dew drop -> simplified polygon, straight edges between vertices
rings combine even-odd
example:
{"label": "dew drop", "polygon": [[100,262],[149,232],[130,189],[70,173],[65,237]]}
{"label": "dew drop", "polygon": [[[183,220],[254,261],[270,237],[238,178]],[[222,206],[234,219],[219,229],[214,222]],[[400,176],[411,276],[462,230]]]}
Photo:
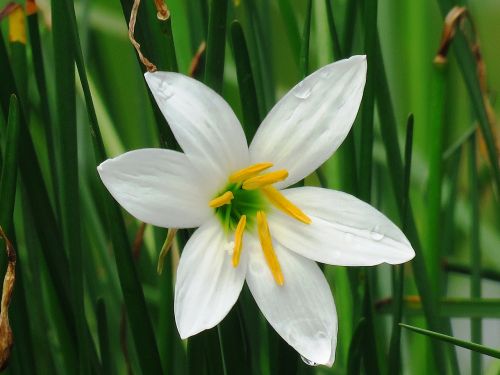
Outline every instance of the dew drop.
{"label": "dew drop", "polygon": [[301,356],[302,361],[306,364],[310,366],[318,366],[319,364],[313,361],[308,359],[303,356]]}
{"label": "dew drop", "polygon": [[300,82],[296,88],[294,89],[293,93],[297,98],[302,99],[306,99],[310,96],[312,89],[311,87],[307,85],[303,82]]}
{"label": "dew drop", "polygon": [[370,231],[370,235],[373,240],[378,241],[382,240],[384,238],[384,234],[380,233],[380,229],[379,225],[377,225]]}
{"label": "dew drop", "polygon": [[232,255],[234,252],[234,241],[227,241],[223,248],[225,252],[226,252],[230,255]]}
{"label": "dew drop", "polygon": [[174,92],[171,86],[166,81],[162,80],[159,85],[157,95],[160,100],[165,101],[169,99],[169,98],[173,96]]}

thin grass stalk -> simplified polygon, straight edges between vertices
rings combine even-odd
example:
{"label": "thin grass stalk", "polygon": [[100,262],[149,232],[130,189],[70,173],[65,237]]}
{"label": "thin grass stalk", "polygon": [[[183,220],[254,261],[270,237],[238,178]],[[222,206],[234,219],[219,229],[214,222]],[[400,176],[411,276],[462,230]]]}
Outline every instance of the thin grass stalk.
{"label": "thin grass stalk", "polygon": [[[403,313],[404,277],[404,265],[398,265],[393,267],[392,274],[393,302],[394,300],[392,332],[389,346],[388,361],[388,375],[396,375],[401,373],[401,328],[398,324],[402,321]],[[403,209],[404,219],[402,225],[404,231],[406,231],[408,211],[409,193],[411,170],[412,153],[413,145],[413,131],[414,125],[413,115],[410,114],[407,121],[406,131],[404,172],[403,205]]]}
{"label": "thin grass stalk", "polygon": [[442,295],[442,282],[440,262],[443,255],[440,237],[442,233],[440,224],[442,219],[441,205],[443,164],[442,158],[444,137],[444,114],[446,86],[447,66],[435,66],[432,72],[430,92],[431,96],[429,100],[430,106],[429,135],[432,130],[432,135],[428,137],[427,142],[429,146],[429,177],[427,185],[427,216],[426,220],[427,226],[426,231],[427,235],[426,248],[426,255],[427,267],[429,271],[430,282],[438,288],[438,294]]}
{"label": "thin grass stalk", "polygon": [[243,125],[248,143],[250,143],[261,121],[261,117],[259,110],[257,96],[250,58],[243,30],[239,21],[235,20],[231,25],[231,38],[235,63],[236,67],[239,91],[243,114]]}
{"label": "thin grass stalk", "polygon": [[[479,200],[477,162],[476,155],[477,151],[476,146],[476,138],[475,134],[471,136],[469,143],[469,170],[471,213],[471,249],[470,253],[471,271],[471,277],[470,282],[471,286],[471,290],[470,294],[473,299],[481,299],[481,262],[480,235],[479,233],[480,227]],[[480,318],[473,318],[471,321],[471,341],[481,344],[482,338],[482,323]],[[471,369],[473,375],[478,375],[482,373],[482,359],[480,353],[473,351],[471,353]]]}
{"label": "thin grass stalk", "polygon": [[334,60],[338,60],[342,57],[342,53],[341,49],[340,40],[338,33],[338,29],[335,21],[333,9],[332,5],[331,0],[325,0],[327,21],[329,28],[331,43],[332,41],[332,45]]}
{"label": "thin grass stalk", "polygon": [[299,66],[301,78],[305,78],[308,74],[309,66],[309,55],[310,33],[311,29],[312,7],[312,0],[308,0],[307,4],[305,21],[304,24],[301,41],[300,55],[299,62]]}
{"label": "thin grass stalk", "polygon": [[226,34],[227,16],[228,0],[212,0],[210,9],[209,24],[207,39],[207,45],[205,71],[205,83],[215,91],[221,94],[223,81],[225,52]]}
{"label": "thin grass stalk", "polygon": [[410,326],[405,324],[401,324],[403,327],[418,333],[431,337],[435,339],[465,348],[478,353],[484,354],[492,357],[500,359],[500,351],[495,349],[484,346],[473,342],[469,342],[464,340],[460,340],[454,337],[436,332],[424,329],[417,327]]}
{"label": "thin grass stalk", "polygon": [[58,115],[56,123],[56,140],[59,144],[58,169],[60,210],[60,215],[63,243],[69,258],[72,305],[76,326],[78,369],[79,374],[89,374],[87,351],[85,339],[84,287],[82,262],[80,210],[78,171],[77,138],[76,123],[76,104],[74,54],[74,46],[71,39],[66,36],[71,34],[71,26],[64,11],[65,1],[53,0],[52,4],[53,34],[56,86],[56,101],[58,109]]}

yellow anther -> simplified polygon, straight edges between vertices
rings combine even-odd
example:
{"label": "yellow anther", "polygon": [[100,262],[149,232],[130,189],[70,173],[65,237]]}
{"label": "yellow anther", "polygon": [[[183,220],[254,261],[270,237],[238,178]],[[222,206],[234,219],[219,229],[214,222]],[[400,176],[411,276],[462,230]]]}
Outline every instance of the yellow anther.
{"label": "yellow anther", "polygon": [[265,213],[262,211],[258,211],[256,215],[258,231],[260,241],[264,254],[266,261],[277,284],[280,286],[284,285],[284,277],[277,257],[272,245],[272,241]]}
{"label": "yellow anther", "polygon": [[228,191],[218,197],[215,198],[209,202],[209,206],[213,208],[217,208],[227,204],[233,199],[234,199],[234,194],[230,191]]}
{"label": "yellow anther", "polygon": [[26,34],[25,17],[23,9],[21,6],[17,6],[9,15],[9,42],[18,42],[22,44],[26,44]]}
{"label": "yellow anther", "polygon": [[235,172],[230,175],[229,180],[231,183],[235,183],[242,182],[257,175],[261,172],[273,166],[273,163],[258,163],[240,170]]}
{"label": "yellow anther", "polygon": [[289,216],[306,224],[311,224],[311,219],[296,206],[285,197],[280,191],[275,188],[271,186],[267,186],[262,189],[263,192],[272,204]]}
{"label": "yellow anther", "polygon": [[238,223],[235,233],[234,248],[232,260],[232,265],[236,268],[239,264],[242,247],[243,241],[243,236],[246,224],[246,215],[242,215]]}
{"label": "yellow anther", "polygon": [[248,179],[244,181],[242,186],[244,190],[252,190],[264,187],[286,179],[288,176],[288,172],[285,170],[279,170],[256,176]]}

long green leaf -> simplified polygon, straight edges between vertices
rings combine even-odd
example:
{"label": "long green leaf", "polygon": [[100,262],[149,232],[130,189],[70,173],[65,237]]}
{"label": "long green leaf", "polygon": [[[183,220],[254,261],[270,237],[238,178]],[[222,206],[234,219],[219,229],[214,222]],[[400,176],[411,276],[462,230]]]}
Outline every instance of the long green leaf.
{"label": "long green leaf", "polygon": [[[404,170],[402,162],[397,133],[397,127],[386,75],[379,39],[376,37],[376,58],[379,71],[377,75],[377,82],[378,90],[376,99],[379,112],[381,119],[381,131],[387,159],[391,181],[397,204],[400,217],[403,221],[405,213],[403,205],[404,199],[403,184],[400,182],[404,181]],[[411,261],[415,271],[415,280],[419,291],[421,295],[426,319],[431,329],[436,330],[441,327],[441,323],[436,312],[436,296],[434,291],[430,284],[421,244],[413,217],[412,209],[410,204],[408,204],[407,229],[406,233],[416,253],[415,258]],[[445,371],[444,357],[440,345],[435,345],[433,353],[436,359],[435,363],[441,372]]]}
{"label": "long green leaf", "polygon": [[308,0],[307,4],[305,21],[304,23],[301,41],[300,55],[299,64],[300,72],[302,79],[308,75],[309,65],[309,49],[311,28],[312,8],[312,0]]}
{"label": "long green leaf", "polygon": [[223,81],[225,52],[226,34],[227,16],[228,0],[211,0],[211,6],[210,11],[208,32],[205,71],[205,83],[215,91],[221,94]]}
{"label": "long green leaf", "polygon": [[74,45],[67,35],[71,35],[71,25],[65,11],[66,4],[64,0],[52,0],[53,34],[56,88],[56,101],[58,109],[55,132],[58,153],[58,178],[60,209],[60,215],[63,243],[69,258],[72,305],[76,324],[77,350],[79,368],[74,370],[82,374],[89,373],[85,335],[84,290],[82,259],[80,209],[78,171],[78,165],[76,115],[76,105],[74,55]]}
{"label": "long green leaf", "polygon": [[[471,288],[470,295],[472,299],[479,299],[481,296],[481,278],[480,274],[481,266],[481,254],[479,236],[480,221],[479,212],[479,200],[478,183],[477,162],[476,155],[477,151],[476,146],[476,138],[474,135],[470,138],[469,157],[469,174],[471,210],[471,249],[470,253],[471,271]],[[473,318],[471,321],[471,339],[475,342],[481,342],[482,338],[482,323],[480,318]],[[473,351],[471,358],[472,375],[478,375],[482,373],[482,369],[481,356]]]}
{"label": "long green leaf", "polygon": [[424,329],[400,323],[401,326],[408,329],[423,335],[428,336],[441,341],[450,343],[454,345],[462,347],[478,353],[484,354],[496,358],[500,358],[500,350],[498,350],[491,348],[475,343],[457,339],[455,337]]}
{"label": "long green leaf", "polygon": [[233,52],[236,66],[239,90],[243,113],[244,124],[243,125],[248,143],[250,143],[261,121],[261,117],[259,112],[256,89],[246,42],[241,24],[237,21],[233,21],[231,28],[231,39],[233,48]]}

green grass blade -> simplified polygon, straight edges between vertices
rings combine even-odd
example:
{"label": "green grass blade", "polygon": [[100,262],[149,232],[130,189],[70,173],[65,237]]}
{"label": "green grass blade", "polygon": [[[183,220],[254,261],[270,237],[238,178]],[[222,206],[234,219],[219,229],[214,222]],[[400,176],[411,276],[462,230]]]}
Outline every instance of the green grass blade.
{"label": "green grass blade", "polygon": [[342,56],[340,41],[334,16],[333,11],[331,0],[325,0],[327,16],[327,20],[329,28],[330,36],[332,43],[334,58],[336,60],[340,59]]}
{"label": "green grass blade", "polygon": [[[174,70],[173,59],[172,52],[169,56],[169,51],[175,50],[174,46],[169,46],[168,43],[173,42],[172,38],[167,37],[167,43],[165,43],[164,37],[157,19],[156,18],[156,11],[152,10],[153,2],[143,2],[138,14],[135,29],[135,37],[141,45],[141,50],[144,55],[157,66],[158,70]],[[161,113],[152,95],[149,92],[149,98],[155,115],[158,132],[160,136],[160,144],[164,147],[174,149],[178,149],[178,145],[172,132]],[[120,0],[127,27],[129,23],[133,0]],[[144,70],[145,68],[137,57],[140,68]],[[168,30],[168,25],[165,26]]]}
{"label": "green grass blade", "polygon": [[112,370],[112,359],[108,334],[108,330],[107,315],[105,303],[103,299],[99,299],[97,302],[97,310],[96,314],[97,318],[98,333],[100,353],[101,355],[102,370],[104,374],[112,374],[116,372]]}
{"label": "green grass blade", "polygon": [[305,78],[308,74],[309,68],[309,53],[310,35],[311,29],[312,7],[312,0],[308,0],[307,4],[305,21],[304,23],[301,41],[300,55],[299,62],[299,66],[301,78]]}
{"label": "green grass blade", "polygon": [[211,0],[211,4],[207,40],[206,61],[205,68],[205,83],[215,91],[221,94],[223,81],[225,52],[226,34],[227,16],[228,0]]}
{"label": "green grass blade", "polygon": [[[23,103],[20,101],[20,118],[21,122],[19,152],[24,156],[19,161],[20,176],[27,192],[26,196],[29,202],[36,225],[35,228],[42,245],[42,251],[49,270],[53,287],[58,296],[60,307],[63,312],[64,323],[61,328],[67,332],[74,332],[74,320],[71,308],[70,292],[68,287],[69,273],[68,261],[62,245],[62,241],[56,220],[49,199],[31,137],[23,113]],[[6,113],[8,109],[8,99],[11,93],[17,93],[12,72],[9,64],[2,35],[0,32],[0,61],[3,74],[0,77],[0,104]],[[68,368],[77,368],[75,348],[76,344],[68,334],[70,342],[62,340],[67,348],[65,358]]]}
{"label": "green grass blade", "polygon": [[[471,222],[471,249],[470,253],[471,271],[470,279],[471,287],[470,295],[472,299],[479,299],[481,296],[481,254],[479,236],[480,221],[479,212],[479,202],[478,181],[477,162],[476,155],[477,151],[476,146],[476,138],[474,134],[470,139],[469,154],[469,170]],[[480,343],[482,340],[482,323],[480,318],[473,318],[471,321],[471,340]],[[478,353],[473,351],[471,354],[471,366],[473,375],[478,375],[482,373],[482,368],[481,357]]]}
{"label": "green grass blade", "polygon": [[[441,207],[443,163],[442,158],[444,138],[444,123],[445,97],[447,70],[447,66],[439,66],[435,65],[432,71],[429,103],[431,108],[429,129],[433,129],[433,135],[428,139],[429,149],[428,163],[429,167],[429,176],[427,186],[427,194],[426,241],[425,245],[427,266],[431,283],[438,286],[443,285],[440,273],[440,260],[442,257],[442,248],[440,240],[441,230],[440,224],[442,217]],[[443,294],[440,289],[438,294]]]}
{"label": "green grass blade", "polygon": [[462,347],[478,353],[484,354],[496,358],[500,358],[500,350],[493,349],[482,345],[471,342],[460,340],[452,336],[446,335],[436,332],[408,325],[401,323],[400,325],[403,327],[423,335],[425,335],[444,342],[450,343],[454,345]]}
{"label": "green grass blade", "polygon": [[279,0],[279,7],[285,26],[286,30],[286,34],[292,50],[292,54],[294,58],[297,65],[299,64],[298,60],[300,55],[301,48],[300,41],[300,33],[296,18],[290,1],[286,0]]}
{"label": "green grass blade", "polygon": [[[376,45],[376,63],[379,70],[376,83],[378,87],[377,97],[376,99],[379,113],[381,117],[381,132],[386,153],[392,185],[401,219],[404,219],[404,212],[402,204],[404,194],[402,181],[404,181],[404,171],[398,139],[396,122],[384,66],[379,39],[377,36]],[[425,312],[426,321],[431,329],[436,330],[441,327],[441,324],[436,311],[436,296],[429,281],[428,273],[422,251],[421,244],[413,217],[411,206],[412,205],[408,204],[408,224],[406,233],[415,251],[416,255],[412,262],[415,272],[415,280],[422,299]],[[440,345],[435,345],[433,352],[436,360],[435,363],[441,373],[444,373],[446,367],[444,362],[445,358]]]}
{"label": "green grass blade", "polygon": [[[490,127],[477,72],[477,64],[467,41],[461,29],[457,28],[456,34],[453,41],[453,48],[464,79],[475,114],[477,117],[486,145],[487,151],[491,164],[494,180],[498,191],[500,191],[500,167],[498,161],[498,152],[495,145],[492,131]],[[455,4],[454,0],[437,0],[439,7],[444,18]]]}
{"label": "green grass blade", "polygon": [[361,126],[360,149],[359,174],[359,197],[366,202],[370,202],[371,192],[372,166],[373,152],[373,125],[374,113],[375,91],[375,77],[377,73],[377,61],[375,57],[376,48],[377,16],[378,0],[365,0],[364,8],[364,13],[365,35],[364,34],[365,49],[367,56],[368,66],[366,82],[361,109]]}
{"label": "green grass blade", "polygon": [[3,154],[0,182],[0,225],[8,237],[12,239],[13,233],[13,224],[12,220],[14,209],[16,191],[17,173],[18,168],[17,166],[19,155],[20,121],[19,107],[17,97],[11,94],[9,105],[8,119],[5,140],[5,150]]}
{"label": "green grass blade", "polygon": [[250,143],[261,121],[261,117],[259,112],[256,89],[246,42],[241,24],[237,21],[233,21],[231,28],[231,38],[235,63],[236,67],[239,91],[243,114],[243,125],[248,143]]}
{"label": "green grass blade", "polygon": [[[389,346],[388,361],[388,375],[396,375],[401,373],[401,328],[398,323],[402,321],[403,311],[404,279],[404,265],[396,265],[392,271],[393,299],[394,302],[392,332]],[[413,146],[413,133],[414,123],[413,116],[411,113],[408,118],[406,131],[404,173],[404,180],[403,197],[404,201],[403,205],[404,219],[407,218],[408,211],[409,193],[411,169],[412,152]],[[406,219],[403,222],[403,231],[406,226]]]}
{"label": "green grass blade", "polygon": [[[450,259],[443,262],[443,267],[446,271],[460,274],[465,275],[471,275],[472,271],[470,266],[461,262],[454,260]],[[500,271],[495,269],[486,267],[482,267],[480,271],[480,278],[497,282],[500,282]]]}
{"label": "green grass blade", "polygon": [[357,325],[353,335],[349,349],[348,361],[347,372],[348,375],[356,375],[361,374],[362,352],[363,352],[364,338],[366,327],[366,322],[363,318]]}
{"label": "green grass blade", "polygon": [[80,210],[78,171],[76,112],[75,72],[74,63],[74,45],[67,35],[71,35],[71,25],[65,11],[66,4],[64,0],[54,0],[52,6],[53,31],[56,89],[56,100],[58,111],[55,131],[58,155],[58,178],[61,226],[63,243],[69,258],[71,294],[73,311],[76,327],[78,365],[78,373],[85,374],[89,373],[85,333],[84,288],[82,260]]}
{"label": "green grass blade", "polygon": [[[14,206],[16,198],[16,190],[18,169],[20,124],[20,118],[18,101],[15,95],[11,95],[10,99],[8,119],[4,147],[0,149],[3,153],[0,182],[0,225],[16,249],[18,254],[16,263],[17,273],[15,288],[16,297],[12,302],[10,308],[10,320],[16,344],[13,349],[10,360],[11,368],[18,369],[22,372],[35,374],[37,371],[34,365],[33,343],[31,333],[32,325],[28,318],[25,287],[21,273],[23,264],[21,259],[14,229]],[[3,256],[0,261],[2,269],[7,266]]]}

